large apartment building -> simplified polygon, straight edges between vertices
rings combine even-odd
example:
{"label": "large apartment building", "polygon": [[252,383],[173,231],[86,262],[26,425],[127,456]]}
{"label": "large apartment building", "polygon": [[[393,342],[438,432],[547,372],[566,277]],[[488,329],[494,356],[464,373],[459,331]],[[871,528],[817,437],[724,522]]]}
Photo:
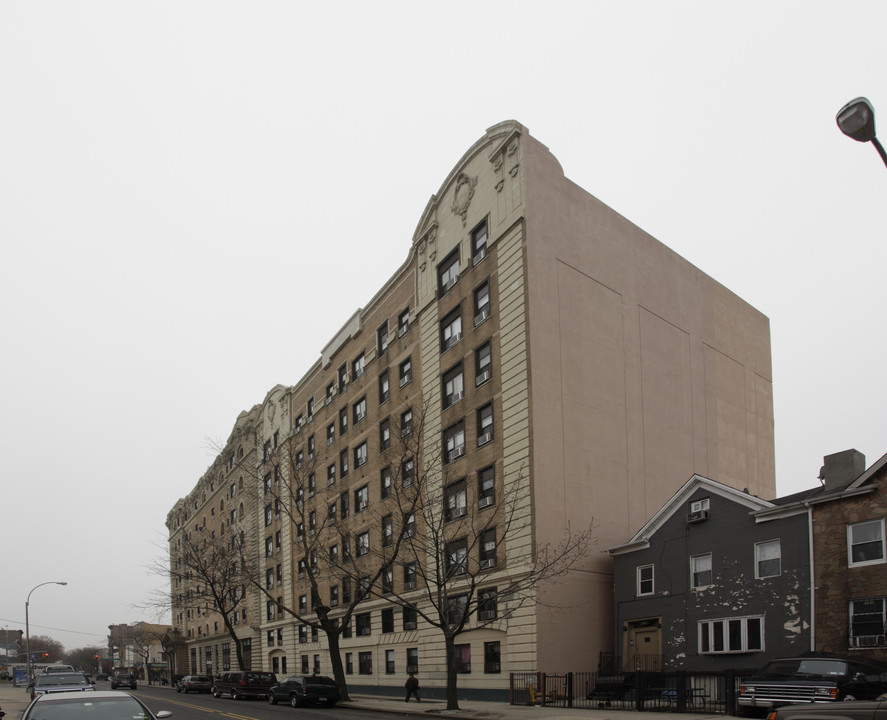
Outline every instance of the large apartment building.
{"label": "large apartment building", "polygon": [[[509,611],[506,599],[471,621],[460,637],[460,693],[506,691],[510,671],[596,669],[600,651],[612,651],[613,560],[603,551],[627,539],[695,473],[761,497],[775,496],[772,389],[769,324],[764,315],[569,180],[552,154],[515,121],[492,126],[459,160],[423,212],[403,263],[364,308],[348,319],[295,384],[275,386],[261,403],[241,415],[215,463],[167,516],[171,554],[203,533],[224,537],[236,528],[243,542],[255,544],[266,592],[244,589],[233,612],[233,626],[249,666],[284,673],[330,669],[325,642],[280,607],[305,609],[311,598],[304,577],[306,533],[328,533],[320,543],[332,552],[346,536],[355,540],[355,553],[386,546],[392,482],[401,484],[422,466],[435,478],[433,493],[447,520],[477,519],[488,534],[466,560],[484,571],[480,589],[501,587],[528,567],[538,550],[592,525],[596,542],[567,575],[535,585],[529,601]],[[391,603],[375,595],[362,602],[356,629],[340,640],[350,687],[400,688],[408,668],[419,672],[424,688],[441,687],[445,672],[442,636],[413,615],[391,617]],[[181,635],[190,672],[218,671],[235,663],[230,637],[213,608],[195,609],[187,604],[188,580],[173,580],[173,623]],[[276,489],[301,472],[298,521]],[[331,581],[320,598],[335,611],[346,604],[345,587]],[[408,596],[415,583],[408,568],[388,578],[398,596]],[[524,521],[499,532],[505,497]],[[422,430],[410,455],[404,442],[420,415]],[[290,448],[293,463],[278,463],[283,447]]]}

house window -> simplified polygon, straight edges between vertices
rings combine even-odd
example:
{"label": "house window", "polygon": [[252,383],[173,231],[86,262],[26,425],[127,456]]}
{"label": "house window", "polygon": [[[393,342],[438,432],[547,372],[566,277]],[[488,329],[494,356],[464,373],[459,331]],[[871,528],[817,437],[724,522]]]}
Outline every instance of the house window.
{"label": "house window", "polygon": [[361,533],[357,537],[357,541],[356,545],[357,549],[357,556],[362,557],[368,554],[369,550],[369,531]]}
{"label": "house window", "polygon": [[478,387],[492,378],[492,360],[491,343],[487,342],[475,351],[475,383]]}
{"label": "house window", "polygon": [[460,363],[451,369],[443,376],[442,384],[443,409],[449,408],[464,398],[464,390],[462,364]]}
{"label": "house window", "polygon": [[712,555],[710,553],[691,557],[691,587],[696,588],[706,587],[712,585]]}
{"label": "house window", "polygon": [[479,591],[478,596],[478,620],[482,622],[487,622],[496,619],[498,610],[497,603],[497,597],[498,595],[497,588],[489,588]]}
{"label": "house window", "polygon": [[354,462],[356,469],[366,464],[368,457],[367,441],[364,441],[354,449]]}
{"label": "house window", "polygon": [[466,483],[463,479],[447,487],[445,492],[446,498],[446,503],[445,512],[447,521],[451,521],[465,515],[467,511],[467,498]]}
{"label": "house window", "polygon": [[411,381],[412,377],[411,361],[411,357],[409,357],[400,363],[399,368],[399,386],[402,387]]}
{"label": "house window", "polygon": [[391,444],[391,437],[390,420],[387,418],[380,423],[380,451],[383,452],[389,449]]}
{"label": "house window", "polygon": [[848,525],[849,567],[881,563],[885,562],[884,531],[884,519],[869,521]]}
{"label": "house window", "polygon": [[355,619],[356,634],[358,637],[371,636],[371,613],[364,613],[362,614],[356,614]]}
{"label": "house window", "polygon": [[480,537],[480,570],[487,570],[496,567],[497,561],[497,557],[496,550],[497,546],[496,537],[496,528],[490,528],[482,533]]}
{"label": "house window", "polygon": [[385,673],[389,675],[395,674],[395,651],[391,649],[385,650]]}
{"label": "house window", "polygon": [[439,295],[442,296],[458,283],[460,276],[460,261],[458,248],[443,260],[438,267],[439,291]]}
{"label": "house window", "polygon": [[474,325],[477,327],[489,318],[491,311],[489,282],[485,282],[474,291]]}
{"label": "house window", "polygon": [[484,674],[496,674],[501,672],[501,647],[498,641],[484,642]]}
{"label": "house window", "polygon": [[354,491],[355,514],[367,509],[368,508],[368,486],[365,485]]}
{"label": "house window", "polygon": [[340,452],[339,464],[340,474],[341,477],[344,478],[348,475],[349,469],[349,464],[348,449],[346,448]]}
{"label": "house window", "polygon": [[636,591],[638,596],[651,595],[654,593],[654,565],[637,566],[637,589]]}
{"label": "house window", "polygon": [[457,673],[463,674],[467,674],[471,673],[471,648],[470,644],[455,644]]}
{"label": "house window", "polygon": [[359,378],[363,373],[365,369],[365,354],[361,353],[358,357],[353,360],[352,365],[352,378],[355,379]]}
{"label": "house window", "polygon": [[398,317],[398,337],[401,337],[407,333],[409,329],[410,325],[410,311],[407,307]]}
{"label": "house window", "polygon": [[451,463],[465,455],[465,438],[464,427],[461,422],[444,431],[443,446],[445,463]]}
{"label": "house window", "polygon": [[394,608],[386,608],[381,611],[381,629],[382,633],[394,633]]}
{"label": "house window", "polygon": [[418,672],[418,648],[407,648],[406,654],[407,660],[407,666],[406,671],[414,674]]}
{"label": "house window", "polygon": [[763,651],[763,616],[752,616],[747,617],[730,618],[702,621],[698,624],[699,643],[699,654],[741,653]]}
{"label": "house window", "polygon": [[476,265],[487,256],[487,246],[488,236],[486,219],[471,232],[471,241],[472,259],[473,265]]}
{"label": "house window", "polygon": [[387,320],[377,329],[377,343],[378,355],[380,357],[386,353],[388,349],[388,322]]}
{"label": "house window", "polygon": [[781,575],[781,545],[779,540],[773,540],[755,544],[756,565],[756,577],[760,578],[775,577]]}
{"label": "house window", "polygon": [[379,376],[379,404],[386,402],[390,396],[390,382],[388,369]]}
{"label": "house window", "polygon": [[373,671],[372,666],[372,652],[369,651],[358,652],[359,674],[364,675],[371,675]]}
{"label": "house window", "polygon": [[480,509],[494,505],[495,500],[495,466],[490,466],[483,469],[478,472],[478,508]]}
{"label": "house window", "polygon": [[390,497],[391,493],[391,488],[392,482],[390,466],[387,466],[381,470],[380,477],[380,494],[383,499]]}
{"label": "house window", "polygon": [[366,417],[367,410],[366,395],[353,404],[353,421],[355,425],[361,421]]}
{"label": "house window", "polygon": [[700,513],[707,512],[710,508],[710,502],[709,498],[704,498],[692,501],[689,505],[689,509],[690,513]]}
{"label": "house window", "polygon": [[481,408],[477,411],[477,446],[480,447],[490,442],[493,438],[493,407],[491,403]]}
{"label": "house window", "polygon": [[876,597],[865,599],[851,600],[849,604],[850,634],[850,647],[881,647],[887,644],[887,628],[885,628],[885,597]]}
{"label": "house window", "polygon": [[445,352],[462,339],[462,330],[461,309],[457,307],[441,321],[441,336],[440,340],[441,344],[441,353]]}
{"label": "house window", "polygon": [[347,406],[340,409],[339,416],[339,429],[340,435],[344,435],[348,429],[348,410]]}
{"label": "house window", "polygon": [[446,571],[448,577],[463,575],[467,572],[467,543],[465,537],[446,544]]}

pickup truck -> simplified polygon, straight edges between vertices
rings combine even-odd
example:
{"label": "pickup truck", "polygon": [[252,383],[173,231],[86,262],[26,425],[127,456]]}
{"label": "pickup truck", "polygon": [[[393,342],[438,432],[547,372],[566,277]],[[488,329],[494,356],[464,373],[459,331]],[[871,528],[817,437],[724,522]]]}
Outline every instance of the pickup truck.
{"label": "pickup truck", "polygon": [[822,704],[804,704],[784,706],[773,710],[767,715],[767,720],[884,720],[887,716],[887,696],[884,701],[862,701],[841,703],[836,705]]}

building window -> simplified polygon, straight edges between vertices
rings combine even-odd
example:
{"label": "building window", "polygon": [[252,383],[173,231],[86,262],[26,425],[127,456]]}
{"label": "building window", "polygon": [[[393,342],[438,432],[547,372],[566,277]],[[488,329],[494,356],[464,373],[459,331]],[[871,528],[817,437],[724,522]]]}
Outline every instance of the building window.
{"label": "building window", "polygon": [[349,470],[349,464],[348,449],[346,448],[340,452],[339,465],[340,472],[340,476],[343,478],[347,477]]}
{"label": "building window", "polygon": [[712,583],[712,556],[709,552],[708,554],[693,556],[690,558],[691,566],[691,588],[697,588],[709,587]]}
{"label": "building window", "polygon": [[390,396],[390,382],[388,369],[379,376],[379,404],[386,402]]}
{"label": "building window", "polygon": [[388,339],[389,335],[388,330],[388,322],[387,320],[377,329],[377,343],[378,355],[380,357],[386,353],[388,349]]}
{"label": "building window", "polygon": [[330,464],[327,469],[327,485],[330,486],[335,484],[336,480],[336,464]]}
{"label": "building window", "polygon": [[391,437],[390,420],[387,418],[380,423],[380,451],[383,452],[389,449],[391,444]]}
{"label": "building window", "polygon": [[385,651],[385,655],[386,659],[385,664],[385,673],[389,675],[395,674],[395,651],[391,649]]}
{"label": "building window", "polygon": [[491,313],[490,294],[489,282],[485,282],[474,291],[474,326],[478,326],[488,319]]}
{"label": "building window", "polygon": [[441,353],[445,352],[461,340],[462,336],[462,328],[461,309],[458,307],[442,319],[440,327],[441,336],[440,340],[441,344]]}
{"label": "building window", "polygon": [[410,309],[406,308],[398,317],[398,337],[402,337],[408,332],[410,325]]}
{"label": "building window", "polygon": [[885,563],[884,528],[884,519],[869,521],[848,525],[849,567],[881,563]]}
{"label": "building window", "polygon": [[369,550],[369,531],[361,533],[357,537],[356,549],[357,549],[357,557],[362,557],[368,554]]}
{"label": "building window", "polygon": [[307,595],[299,595],[298,602],[299,613],[303,614],[307,613]]}
{"label": "building window", "polygon": [[501,672],[501,650],[500,641],[484,642],[484,674],[497,674]]}
{"label": "building window", "polygon": [[403,387],[412,380],[411,356],[399,364],[399,387]]}
{"label": "building window", "polygon": [[467,571],[467,543],[465,538],[446,543],[446,567],[447,577],[464,575]]}
{"label": "building window", "polygon": [[491,528],[484,531],[480,537],[480,570],[487,570],[496,567],[497,563],[497,557],[496,550],[497,546],[496,539],[496,528]]}
{"label": "building window", "polygon": [[348,379],[347,368],[347,364],[343,363],[339,368],[337,373],[338,385],[338,391],[340,394],[346,390]]}
{"label": "building window", "polygon": [[498,595],[497,588],[493,587],[478,591],[478,620],[482,622],[487,622],[497,618],[498,605],[497,600]]}
{"label": "building window", "polygon": [[445,463],[450,463],[464,456],[465,450],[465,438],[464,427],[461,422],[448,428],[444,432],[443,443],[444,459]]}
{"label": "building window", "polygon": [[651,595],[654,593],[654,565],[638,566],[636,570],[637,575],[636,579],[637,585],[636,592],[638,596]]}
{"label": "building window", "polygon": [[414,674],[418,672],[418,648],[407,648],[406,654],[407,660],[407,665],[406,672]]}
{"label": "building window", "polygon": [[[350,675],[353,674],[354,669],[353,664],[353,653],[349,652],[345,654],[345,672]],[[305,674],[307,674],[307,667],[304,671]]]}
{"label": "building window", "polygon": [[368,486],[365,485],[354,491],[355,514],[367,509],[368,508]]}
{"label": "building window", "polygon": [[467,512],[467,497],[466,484],[464,479],[448,486],[445,491],[446,501],[445,513],[447,522],[464,516]]}
{"label": "building window", "polygon": [[312,397],[307,400],[306,411],[307,418],[307,422],[312,422],[314,414],[314,398]]}
{"label": "building window", "polygon": [[464,396],[463,372],[461,363],[451,369],[443,376],[442,383],[442,387],[443,409],[449,408],[461,400]]}
{"label": "building window", "polygon": [[267,536],[265,540],[265,558],[273,556],[273,541],[271,536]]}
{"label": "building window", "polygon": [[849,604],[850,634],[850,647],[882,647],[887,644],[887,628],[885,628],[885,597],[876,597],[865,599],[851,600]]}
{"label": "building window", "polygon": [[330,586],[330,607],[338,607],[339,603],[339,586]]}
{"label": "building window", "polygon": [[308,476],[308,494],[309,498],[314,496],[316,492],[316,477],[315,473],[311,472]]}
{"label": "building window", "polygon": [[481,408],[477,411],[477,446],[480,447],[492,441],[493,437],[493,405],[491,403]]}
{"label": "building window", "polygon": [[332,402],[335,392],[335,384],[336,383],[332,382],[327,385],[325,396],[325,404],[328,405]]}
{"label": "building window", "polygon": [[342,519],[348,518],[349,514],[349,495],[347,491],[340,493],[339,505],[340,507],[340,514]]}
{"label": "building window", "polygon": [[309,672],[309,655],[301,655],[301,665],[302,673],[306,676]]}
{"label": "building window", "polygon": [[405,513],[403,517],[402,528],[402,538],[407,539],[414,537],[415,533],[415,515],[412,513]]}
{"label": "building window", "polygon": [[394,633],[394,608],[386,608],[381,611],[381,633]]}
{"label": "building window", "polygon": [[460,262],[459,253],[457,248],[439,264],[438,269],[439,291],[439,295],[442,296],[458,283],[460,276]]}
{"label": "building window", "polygon": [[362,396],[353,406],[353,421],[355,425],[361,421],[366,417],[367,409],[366,396]]}
{"label": "building window", "polygon": [[403,412],[400,419],[400,431],[401,437],[408,437],[412,432],[412,421],[413,417],[411,408]]}
{"label": "building window", "polygon": [[418,614],[416,608],[411,606],[404,606],[402,610],[402,625],[404,631],[411,631],[417,629],[417,624]]}
{"label": "building window", "polygon": [[455,644],[457,673],[463,674],[467,674],[471,673],[471,645],[466,643],[466,644]]}
{"label": "building window", "polygon": [[492,376],[492,360],[491,343],[487,342],[475,351],[475,381],[476,387],[481,385],[490,380]]}
{"label": "building window", "polygon": [[413,483],[414,479],[415,465],[414,459],[410,458],[403,462],[401,468],[401,476],[402,486],[405,488],[410,487]]}
{"label": "building window", "polygon": [[355,615],[355,621],[356,635],[359,637],[371,636],[371,613],[364,613]]}
{"label": "building window", "polygon": [[335,440],[335,423],[330,423],[327,427],[326,433],[327,445],[331,445]]}
{"label": "building window", "polygon": [[359,378],[363,373],[365,369],[365,354],[361,353],[358,357],[353,360],[352,365],[352,378],[355,379]]}
{"label": "building window", "polygon": [[473,265],[476,265],[487,256],[487,246],[488,236],[486,219],[471,232],[471,241],[472,261]]}
{"label": "building window", "polygon": [[763,616],[752,616],[750,617],[729,618],[705,621],[700,621],[698,625],[699,637],[699,654],[706,654],[758,652],[763,650]]}
{"label": "building window", "polygon": [[756,578],[776,577],[781,575],[781,545],[779,540],[773,540],[764,542],[756,543],[755,547],[756,565]]}
{"label": "building window", "polygon": [[393,517],[390,513],[382,517],[382,546],[387,547],[393,545]]}
{"label": "building window", "polygon": [[358,468],[366,464],[368,457],[368,452],[367,441],[364,441],[354,449],[354,460],[355,468]]}
{"label": "building window", "polygon": [[478,472],[478,509],[492,506],[495,502],[495,466],[490,466],[483,469]]}
{"label": "building window", "polygon": [[382,499],[390,497],[392,482],[390,466],[387,466],[381,470],[380,477],[380,494]]}
{"label": "building window", "polygon": [[315,438],[313,434],[308,438],[307,449],[308,460],[314,459],[315,453]]}
{"label": "building window", "polygon": [[381,579],[381,584],[382,594],[393,594],[393,570],[389,567],[382,572]]}
{"label": "building window", "polygon": [[269,504],[265,506],[265,525],[266,527],[271,525],[273,521],[273,512],[272,505]]}
{"label": "building window", "polygon": [[411,562],[403,565],[403,572],[404,590],[414,590],[417,586],[417,573],[416,564]]}
{"label": "building window", "polygon": [[364,651],[358,653],[359,674],[364,675],[371,675],[373,671],[372,666],[372,651]]}
{"label": "building window", "polygon": [[345,407],[341,408],[339,414],[339,428],[340,436],[347,433],[348,427],[348,409],[346,405]]}

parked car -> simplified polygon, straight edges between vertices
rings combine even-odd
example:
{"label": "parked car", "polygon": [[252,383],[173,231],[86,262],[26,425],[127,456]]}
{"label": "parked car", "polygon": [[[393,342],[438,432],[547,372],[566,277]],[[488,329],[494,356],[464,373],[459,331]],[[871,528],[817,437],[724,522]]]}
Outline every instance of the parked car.
{"label": "parked car", "polygon": [[313,675],[288,677],[269,689],[268,703],[288,702],[292,707],[301,707],[308,704],[325,704],[329,707],[334,706],[340,699],[339,689],[334,679],[326,676]]}
{"label": "parked car", "polygon": [[35,678],[34,683],[31,687],[31,695],[32,699],[44,694],[59,693],[75,691],[79,692],[88,691],[94,691],[94,684],[87,680],[83,673],[49,673],[39,675]]}
{"label": "parked car", "polygon": [[183,676],[176,684],[177,692],[182,692],[187,693],[191,692],[210,693],[213,687],[213,681],[209,676],[192,675],[190,676]]}
{"label": "parked car", "polygon": [[54,665],[47,665],[43,671],[44,674],[49,673],[69,673],[76,672],[74,667],[70,665],[62,664],[58,664]]}
{"label": "parked car", "polygon": [[230,694],[233,699],[241,700],[247,698],[267,697],[271,687],[277,684],[276,676],[272,672],[249,671],[231,671],[222,673],[214,679],[213,689],[213,695],[218,698],[225,694]]}
{"label": "parked car", "polygon": [[126,673],[120,673],[111,678],[111,689],[113,690],[124,687],[133,690],[137,689],[137,682],[134,675]]}
{"label": "parked car", "polygon": [[73,718],[139,718],[139,720],[161,720],[172,715],[170,711],[151,712],[143,703],[129,693],[118,691],[94,691],[89,693],[70,692],[42,695],[33,700],[22,715],[22,720],[69,720]]}
{"label": "parked car", "polygon": [[741,684],[738,702],[741,708],[760,708],[769,709],[791,704],[808,703],[829,703],[842,700],[874,700],[887,689],[887,665],[878,662],[837,656],[819,655],[806,655],[801,657],[778,659],[769,663],[753,677],[747,679]]}
{"label": "parked car", "polygon": [[877,701],[862,701],[833,704],[822,703],[790,705],[780,707],[771,711],[767,716],[767,720],[818,720],[826,715],[830,720],[883,720],[887,715],[887,696],[881,700]]}

